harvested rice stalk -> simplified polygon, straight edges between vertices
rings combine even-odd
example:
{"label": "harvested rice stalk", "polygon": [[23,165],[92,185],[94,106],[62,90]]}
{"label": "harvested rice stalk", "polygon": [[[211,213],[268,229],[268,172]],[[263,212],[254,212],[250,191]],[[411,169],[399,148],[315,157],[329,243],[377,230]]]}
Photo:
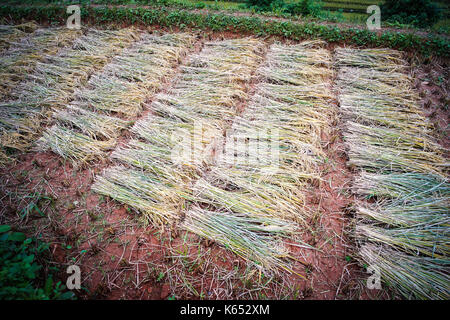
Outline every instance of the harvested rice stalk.
{"label": "harvested rice stalk", "polygon": [[261,54],[264,44],[259,40],[247,38],[249,39],[237,39],[215,42],[208,42],[200,53],[191,58],[187,66],[182,67],[182,73],[175,85],[167,95],[161,95],[158,100],[165,105],[161,112],[167,111],[172,106],[187,112],[191,111],[194,116],[199,116],[220,119],[229,119],[235,115],[238,100],[247,98],[244,83],[248,82],[252,73],[256,68],[261,59]]}
{"label": "harvested rice stalk", "polygon": [[8,49],[12,45],[16,44],[20,39],[25,37],[29,33],[34,32],[38,27],[37,23],[32,22],[28,22],[30,23],[26,23],[19,25],[0,25],[0,53]]}
{"label": "harvested rice stalk", "polygon": [[265,271],[269,271],[276,272],[280,269],[291,271],[286,259],[290,258],[288,251],[279,240],[282,237],[287,237],[291,235],[295,232],[295,227],[285,221],[269,218],[232,214],[224,212],[215,212],[195,207],[188,211],[182,225],[184,229],[221,244],[245,260],[251,262],[257,267]]}
{"label": "harvested rice stalk", "polygon": [[89,80],[88,87],[76,93],[76,99],[86,108],[91,106],[95,109],[120,113],[128,117],[135,117],[142,109],[142,105],[148,96],[156,92],[162,84],[162,79],[173,73],[173,68],[181,57],[192,44],[193,37],[186,34],[170,34],[159,37],[148,35],[131,47],[125,50],[121,55],[117,56],[104,68],[100,74],[94,76]]}
{"label": "harvested rice stalk", "polygon": [[198,169],[211,162],[212,154],[212,146],[215,138],[221,135],[220,123],[202,123],[200,120],[195,123],[185,123],[172,120],[149,114],[146,118],[139,121],[133,126],[132,131],[135,135],[145,139],[147,143],[143,143],[132,139],[126,148],[119,148],[111,155],[115,159],[133,165],[146,170],[150,170],[156,172],[164,168],[166,174],[171,173],[184,177],[195,176]]}
{"label": "harvested rice stalk", "polygon": [[[303,207],[304,199],[302,188],[310,180],[315,180],[319,178],[316,167],[323,153],[320,146],[320,133],[327,128],[327,122],[333,114],[329,106],[332,95],[327,87],[318,84],[333,74],[329,69],[331,58],[328,52],[318,48],[310,48],[314,43],[306,43],[295,46],[274,45],[268,52],[268,62],[259,71],[266,77],[265,82],[258,86],[255,94],[242,116],[235,119],[225,145],[225,151],[233,150],[217,161],[217,166],[212,168],[208,177],[224,190],[217,189],[214,201],[228,207],[223,201],[228,197],[228,204],[240,201],[239,196],[242,194],[266,201],[266,205],[271,204],[278,208],[277,216],[295,221],[307,225],[305,221],[310,213]],[[262,150],[260,145],[253,144],[253,140],[267,144],[269,141],[270,147]],[[250,139],[248,144],[236,144],[236,140],[241,140]],[[257,153],[256,162],[252,162],[248,155]],[[303,75],[303,68],[309,69],[310,76]],[[273,84],[273,82],[289,82],[289,85]],[[237,190],[232,192],[224,191],[229,189]],[[277,75],[283,75],[283,80]],[[275,139],[276,144],[270,143]],[[313,86],[309,87],[311,81]]]}
{"label": "harvested rice stalk", "polygon": [[171,224],[180,218],[180,213],[182,206],[182,200],[175,191],[182,186],[168,180],[162,180],[157,174],[151,174],[125,168],[119,166],[115,166],[104,171],[103,175],[97,177],[95,182],[91,188],[96,192],[108,196],[141,211],[144,215],[146,220],[156,226],[162,226],[165,224]]}
{"label": "harvested rice stalk", "polygon": [[36,138],[36,131],[39,130],[39,122],[38,120],[40,115],[39,110],[27,104],[16,102],[9,103],[0,104],[0,146],[14,149],[22,151],[25,151],[29,145],[29,141]]}
{"label": "harvested rice stalk", "polygon": [[187,199],[196,203],[210,204],[220,210],[257,217],[266,217],[299,222],[306,225],[304,218],[305,214],[301,214],[302,210],[297,206],[291,203],[262,194],[260,195],[253,193],[237,190],[227,190],[215,186],[211,183],[202,178],[195,182],[192,194],[183,194]]}
{"label": "harvested rice stalk", "polygon": [[82,85],[93,72],[103,67],[108,61],[112,57],[131,44],[139,35],[132,29],[123,29],[118,31],[100,30],[90,29],[87,34],[75,40],[73,46],[64,50],[53,56],[46,56],[45,61],[37,63],[35,72],[27,76],[26,81],[21,84],[14,92],[13,96],[19,99],[32,103],[36,103],[43,107],[48,106],[57,107],[61,107],[68,103],[72,98],[75,88]]}
{"label": "harvested rice stalk", "polygon": [[267,55],[267,60],[264,67],[260,68],[259,72],[270,81],[282,84],[291,84],[301,86],[307,86],[321,83],[332,75],[331,62],[331,55],[329,51],[320,47],[325,43],[319,41],[312,42],[304,42],[300,44],[288,46],[277,44],[272,45]]}
{"label": "harvested rice stalk", "polygon": [[349,135],[345,135],[346,144],[349,148],[349,160],[348,165],[357,167],[372,172],[407,172],[428,173],[443,176],[442,169],[446,163],[444,159],[438,154],[415,149],[397,149],[397,146],[378,145],[367,141],[365,136]]}
{"label": "harvested rice stalk", "polygon": [[[262,46],[261,42],[251,39],[229,41],[207,43],[205,49],[192,59],[189,66],[183,68],[183,73],[172,89],[166,94],[159,94],[152,105],[153,111],[158,115],[152,115],[137,123],[131,130],[137,135],[145,139],[153,145],[145,147],[141,145],[135,150],[120,149],[113,156],[129,163],[149,169],[154,167],[155,163],[161,164],[159,158],[163,159],[164,165],[200,166],[209,163],[215,139],[221,136],[224,126],[222,119],[228,116],[233,116],[234,112],[229,106],[235,104],[237,96],[245,96],[242,83],[232,77],[237,77],[244,82],[257,64],[259,57],[254,51]],[[170,164],[169,157],[174,154],[176,147],[182,152],[177,163]],[[138,145],[133,141],[134,146]]]}
{"label": "harvested rice stalk", "polygon": [[[406,170],[422,172],[432,172],[439,174],[439,168],[445,166],[445,160],[442,156],[440,146],[426,135],[412,135],[398,130],[371,126],[367,126],[352,122],[348,122],[344,135],[346,143],[350,150],[349,155],[350,159],[349,164],[369,168],[382,169],[387,166],[387,170]],[[376,154],[380,155],[374,159],[370,157]],[[393,162],[382,162],[386,159]]]}
{"label": "harvested rice stalk", "polygon": [[[95,140],[99,137],[110,139],[117,137],[121,130],[130,124],[129,122],[101,114],[101,111],[111,111],[131,117],[136,116],[141,111],[142,105],[152,90],[156,90],[161,79],[172,72],[172,67],[186,50],[188,45],[192,43],[193,37],[183,34],[178,35],[168,35],[160,37],[150,36],[144,36],[143,39],[124,51],[105,66],[101,73],[93,76],[88,83],[88,87],[77,91],[76,100],[71,103],[75,106],[61,112],[56,116],[60,123],[69,123],[79,130]],[[89,155],[83,155],[79,153],[77,159],[86,159]],[[86,147],[85,152],[90,151]],[[97,112],[89,111],[91,109]]]}
{"label": "harvested rice stalk", "polygon": [[27,115],[31,118],[39,114],[39,109],[33,107],[25,103],[15,102],[7,103],[0,104],[0,131],[7,131],[11,130],[16,129],[21,132],[26,131],[32,131],[33,125],[30,127],[30,123],[24,123]]}
{"label": "harvested rice stalk", "polygon": [[38,150],[45,151],[50,149],[57,154],[66,159],[69,159],[74,162],[85,162],[97,159],[102,159],[106,156],[105,152],[113,149],[116,143],[114,139],[103,141],[96,140],[88,136],[58,125],[55,125],[44,132],[43,136],[37,141]]}
{"label": "harvested rice stalk", "polygon": [[[214,99],[203,102],[197,102],[191,103],[189,95],[195,96],[193,92],[190,93],[186,93],[184,97],[162,94],[159,94],[156,101],[152,105],[154,112],[162,117],[166,117],[185,122],[194,122],[199,118],[208,118],[214,120],[230,120],[235,116],[236,112],[234,109],[215,103],[219,100],[212,102]],[[195,95],[203,95],[199,92],[196,92]],[[194,99],[200,100],[204,98],[202,97]],[[189,92],[188,87],[185,92]],[[225,89],[223,94],[227,94]],[[231,95],[227,98],[231,99]]]}
{"label": "harvested rice stalk", "polygon": [[16,86],[35,70],[37,64],[48,56],[55,55],[63,47],[71,44],[81,35],[81,31],[72,30],[65,28],[48,28],[44,29],[38,29],[27,37],[16,43],[0,56],[0,76],[2,80],[0,88],[0,101],[13,97],[21,97],[19,92]]}
{"label": "harvested rice stalk", "polygon": [[396,101],[385,96],[368,93],[364,93],[361,89],[358,93],[353,93],[350,95],[344,94],[339,97],[341,109],[345,119],[368,125],[384,126],[388,128],[396,128],[411,134],[422,135],[430,135],[432,126],[430,122],[425,119],[413,101],[407,102]]}
{"label": "harvested rice stalk", "polygon": [[368,225],[356,225],[356,235],[357,239],[367,239],[368,242],[383,244],[391,247],[396,248],[409,254],[420,254],[435,258],[445,259],[450,254],[450,231],[449,227],[450,219],[449,215],[445,215],[440,217],[432,217],[436,219],[429,221],[433,224],[427,225],[421,225],[417,227],[401,228],[390,229]]}
{"label": "harvested rice stalk", "polygon": [[7,156],[7,155],[4,151],[0,149],[0,168],[2,168],[6,166],[6,164],[10,163],[12,160],[11,158]]}
{"label": "harvested rice stalk", "polygon": [[[316,136],[313,129],[305,122],[300,118],[293,122],[274,120],[270,123],[270,115],[266,118],[257,116],[253,117],[251,121],[247,121],[247,117],[245,113],[242,118],[240,117],[236,118],[231,129],[228,133],[225,149],[229,148],[231,156],[232,164],[244,164],[257,161],[262,165],[270,164],[279,166],[283,169],[285,166],[292,167],[297,166],[301,169],[306,170],[311,169],[320,159],[324,154],[320,148],[320,137]],[[265,113],[264,106],[260,106],[261,114]],[[249,118],[253,113],[249,111]],[[317,128],[319,134],[321,129]],[[250,159],[250,154],[254,159]]]}
{"label": "harvested rice stalk", "polygon": [[432,299],[447,299],[449,295],[448,287],[449,243],[449,188],[444,168],[447,164],[440,147],[431,136],[431,126],[419,108],[417,94],[412,88],[411,79],[403,73],[407,65],[397,52],[370,52],[363,50],[336,50],[337,65],[341,67],[337,80],[341,90],[340,101],[344,116],[348,121],[344,137],[349,150],[349,164],[372,173],[364,172],[356,180],[354,190],[359,194],[379,197],[375,203],[358,202],[356,206],[357,217],[356,236],[362,245],[360,250],[361,262],[378,268],[384,281],[407,298]]}
{"label": "harvested rice stalk", "polygon": [[129,82],[116,77],[111,77],[108,75],[102,73],[91,78],[89,82],[90,89],[77,91],[76,99],[81,102],[81,106],[86,107],[90,106],[99,111],[113,112],[122,114],[128,118],[135,118],[142,110],[142,105],[149,94],[148,90],[143,86],[138,86],[134,83]]}
{"label": "harvested rice stalk", "polygon": [[399,51],[388,49],[364,49],[342,48],[336,48],[335,53],[336,65],[339,67],[348,66],[352,66],[389,72],[402,71],[406,68],[406,63],[402,57],[402,53]]}
{"label": "harvested rice stalk", "polygon": [[450,196],[450,184],[438,176],[418,173],[402,173],[398,174],[394,173],[388,174],[373,174],[365,172],[362,172],[355,182],[353,187],[354,193],[364,195],[392,198],[407,198],[411,197],[416,198],[426,198],[432,196],[436,196],[441,197]]}
{"label": "harvested rice stalk", "polygon": [[62,110],[54,115],[59,122],[68,124],[79,129],[85,134],[94,139],[101,137],[109,140],[118,137],[122,130],[130,126],[132,122],[109,116],[103,115],[80,108],[73,105],[68,105],[65,110]]}
{"label": "harvested rice stalk", "polygon": [[[131,29],[125,29],[118,31],[104,31],[90,30],[87,34],[74,41],[73,47],[60,50],[56,55],[45,54],[42,62],[37,62],[34,66],[34,72],[26,75],[23,82],[11,92],[11,96],[18,98],[2,105],[19,107],[26,106],[26,110],[33,109],[34,113],[30,115],[23,111],[20,116],[16,111],[5,114],[4,122],[17,124],[2,133],[2,144],[21,150],[26,150],[36,138],[48,117],[53,113],[54,109],[66,105],[72,98],[75,87],[82,85],[95,70],[102,67],[110,57],[121,50],[121,47],[128,46],[136,37],[136,32]],[[52,29],[44,32],[50,39],[56,31]],[[90,155],[77,154],[75,157],[82,159],[89,159]],[[65,37],[53,41],[58,41],[62,43],[68,43]],[[58,144],[57,150],[61,152],[66,149]],[[71,153],[71,146],[67,146],[67,151]],[[62,142],[55,138],[51,141]],[[81,148],[88,152],[90,148]],[[106,142],[99,142],[101,146]],[[71,135],[78,136],[75,133]]]}
{"label": "harvested rice stalk", "polygon": [[406,254],[380,245],[368,244],[361,247],[360,254],[363,263],[378,269],[382,279],[387,286],[396,291],[408,299],[414,299],[433,300],[437,299],[448,300],[450,297],[450,290],[448,284],[450,281],[448,270],[450,263],[448,259],[439,259]]}
{"label": "harvested rice stalk", "polygon": [[356,210],[360,218],[364,219],[364,222],[381,225],[389,225],[395,227],[418,227],[427,228],[427,226],[433,226],[437,224],[444,224],[449,219],[448,215],[450,203],[446,198],[435,197],[431,198],[415,199],[402,202],[398,201],[389,201],[379,204],[371,205],[358,203]]}
{"label": "harvested rice stalk", "polygon": [[131,140],[129,143],[127,148],[118,148],[111,154],[111,158],[144,170],[150,172],[157,174],[163,179],[176,180],[182,179],[185,181],[191,181],[197,174],[197,168],[187,161],[177,164],[173,164],[171,151],[166,148],[140,142],[137,140]]}
{"label": "harvested rice stalk", "polygon": [[[358,203],[357,208],[358,216],[370,223],[375,224],[389,225],[395,227],[413,227],[425,229],[434,227],[448,223],[448,213],[450,210],[450,202],[447,197],[450,193],[450,188],[449,184],[438,177],[419,174],[395,174],[379,176],[373,175],[365,175],[365,179],[371,183],[375,183],[374,188],[383,191],[386,196],[391,198],[371,204]],[[396,189],[394,192],[385,192]],[[382,180],[378,179],[386,178]]]}
{"label": "harvested rice stalk", "polygon": [[261,194],[283,195],[287,199],[291,199],[294,203],[301,204],[305,201],[302,195],[301,187],[306,186],[307,181],[317,179],[317,175],[297,170],[297,168],[288,168],[283,170],[278,167],[266,167],[256,168],[253,166],[238,166],[234,167],[226,166],[220,166],[215,168],[211,168],[211,174],[225,185],[231,185],[235,189],[247,190]]}
{"label": "harvested rice stalk", "polygon": [[[146,141],[131,140],[127,147],[120,147],[112,153],[113,158],[129,165],[143,169],[143,175],[154,176],[160,181],[167,181],[184,187],[185,191],[200,175],[200,170],[210,163],[216,139],[222,137],[224,126],[224,118],[231,118],[236,112],[236,106],[239,99],[246,98],[245,85],[260,61],[263,42],[253,39],[240,39],[206,43],[202,51],[191,59],[187,66],[181,67],[182,72],[175,84],[167,93],[158,95],[152,105],[153,113],[133,126],[132,131],[134,135]],[[136,190],[135,186],[123,179],[123,189]],[[153,205],[160,210],[164,210],[165,205],[162,200]],[[171,56],[175,59],[180,54],[171,49]],[[141,207],[133,200],[137,208],[147,210],[147,204]],[[159,56],[155,61],[158,69],[161,65]],[[177,204],[173,201],[174,207],[185,201],[181,197]],[[174,40],[161,38],[165,44]],[[115,197],[120,201],[127,201],[127,198]],[[183,193],[178,190],[177,193],[179,197]]]}
{"label": "harvested rice stalk", "polygon": [[351,93],[352,91],[363,90],[367,93],[377,93],[375,94],[399,99],[399,95],[403,101],[415,101],[419,98],[417,94],[411,87],[411,80],[408,75],[401,73],[389,73],[381,71],[360,69],[351,67],[353,68],[343,68],[339,70],[337,80],[343,93]]}

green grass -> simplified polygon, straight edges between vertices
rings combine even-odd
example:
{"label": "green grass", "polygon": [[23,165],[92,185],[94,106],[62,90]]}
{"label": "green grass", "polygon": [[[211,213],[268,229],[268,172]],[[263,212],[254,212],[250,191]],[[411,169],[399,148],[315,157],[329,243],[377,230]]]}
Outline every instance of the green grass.
{"label": "green grass", "polygon": [[7,225],[0,225],[0,300],[66,300],[75,298],[74,293],[66,290],[66,287],[60,281],[55,282],[53,276],[63,271],[49,262],[50,250],[50,244],[43,242],[41,239],[33,237],[27,237],[24,233],[20,232],[11,231],[11,226]]}
{"label": "green grass", "polygon": [[[242,32],[262,36],[273,35],[296,40],[309,39],[321,39],[333,43],[345,41],[352,44],[360,46],[397,48],[403,50],[413,50],[422,54],[448,56],[450,51],[450,42],[444,37],[434,35],[424,36],[387,31],[380,34],[362,29],[323,25],[311,22],[276,21],[259,17],[237,16],[222,14],[202,14],[171,8],[153,8],[149,9],[129,8],[84,7],[81,11],[82,19],[89,19],[93,24],[118,23],[128,23],[144,25],[158,25],[162,27],[194,28],[204,30]],[[0,15],[13,20],[33,19],[39,21],[52,21],[58,17],[66,16],[65,8],[60,6],[32,7],[0,6]]]}
{"label": "green grass", "polygon": [[[233,12],[238,11],[247,12],[253,12],[246,8],[244,1],[235,2],[233,1],[210,1],[188,0],[168,0],[159,2],[151,2],[144,0],[131,1],[129,0],[115,0],[111,1],[103,0],[95,0],[91,1],[83,0],[79,3],[86,4],[108,4],[125,5],[129,4],[134,5],[145,5],[158,6],[175,7],[189,9],[196,9],[221,10]],[[331,0],[327,1],[322,1],[323,8],[319,18],[325,20],[361,24],[365,24],[368,15],[365,10],[369,5],[382,3],[384,1],[370,0]],[[444,9],[444,18],[437,22],[429,29],[430,31],[448,33],[449,31],[449,21],[445,18],[448,14],[448,5],[443,1],[435,1],[439,7]],[[47,3],[56,4],[66,3],[69,1],[27,0],[26,3],[36,5],[49,4]],[[290,18],[290,15],[276,12],[265,12],[261,14]],[[15,0],[10,0],[5,3],[17,5],[18,4],[23,4],[23,1]],[[387,23],[386,26],[399,26],[395,24]],[[401,25],[402,28],[411,28],[411,26]],[[297,0],[287,0],[286,2],[291,3]],[[355,10],[355,12],[350,11]]]}

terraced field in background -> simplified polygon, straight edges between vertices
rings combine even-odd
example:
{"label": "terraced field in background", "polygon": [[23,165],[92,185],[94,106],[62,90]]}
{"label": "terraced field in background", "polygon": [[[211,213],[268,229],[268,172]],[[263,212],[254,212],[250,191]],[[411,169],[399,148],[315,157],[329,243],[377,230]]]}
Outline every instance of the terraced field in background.
{"label": "terraced field in background", "polygon": [[[405,298],[449,298],[449,205],[448,162],[421,108],[401,53],[393,50],[338,48],[332,50],[323,42],[280,43],[253,38],[206,38],[186,33],[151,34],[138,29],[73,31],[29,25],[0,26],[1,120],[2,209],[1,222],[31,220],[40,233],[47,232],[26,208],[28,194],[42,191],[38,204],[48,210],[49,224],[75,248],[63,254],[61,243],[55,243],[53,254],[79,264],[87,275],[82,284],[95,292],[94,298],[132,286],[138,297],[155,298],[153,288],[160,286],[156,298],[231,298],[300,297],[335,298],[347,295],[365,281],[364,266],[380,269],[384,290]],[[256,146],[245,142],[257,133],[259,140],[276,145],[276,162],[271,153],[260,152],[252,159]],[[182,132],[189,140],[173,140],[175,133]],[[336,153],[335,146],[346,147]],[[29,214],[15,216],[16,211]]]}

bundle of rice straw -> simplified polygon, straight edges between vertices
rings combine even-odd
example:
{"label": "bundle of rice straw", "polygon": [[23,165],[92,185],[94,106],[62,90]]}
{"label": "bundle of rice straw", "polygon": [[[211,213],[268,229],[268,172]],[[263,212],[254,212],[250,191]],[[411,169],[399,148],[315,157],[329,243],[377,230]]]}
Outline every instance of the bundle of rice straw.
{"label": "bundle of rice straw", "polygon": [[413,90],[411,79],[404,73],[407,67],[399,52],[385,49],[356,50],[338,48],[336,52],[336,63],[340,68],[337,79],[340,92],[339,98],[346,125],[344,136],[349,153],[349,164],[361,170],[360,175],[356,177],[353,189],[357,194],[376,199],[373,203],[358,201],[355,205],[357,216],[355,236],[360,245],[360,258],[363,263],[378,269],[385,284],[408,299],[448,299],[450,241],[449,236],[450,186],[445,169],[448,165],[441,148],[432,136],[432,127],[420,110],[417,93]]}
{"label": "bundle of rice straw", "polygon": [[[113,56],[127,46],[137,38],[138,33],[132,29],[125,29],[118,31],[107,31],[91,30],[85,35],[80,36],[79,32],[65,29],[37,29],[17,50],[22,53],[16,56],[11,48],[7,56],[13,60],[1,60],[11,67],[8,72],[12,70],[19,73],[19,77],[7,85],[12,88],[8,95],[10,99],[0,104],[0,108],[4,110],[3,123],[7,124],[1,127],[1,146],[23,151],[27,151],[39,135],[55,108],[61,108],[71,100],[76,87],[83,85],[91,74],[103,66]],[[55,132],[67,132],[59,130]],[[59,46],[64,46],[60,50]]]}
{"label": "bundle of rice straw", "polygon": [[26,37],[28,33],[35,31],[38,27],[37,23],[32,22],[28,22],[30,23],[26,23],[19,25],[0,25],[0,54],[7,49],[18,42],[22,38]]}
{"label": "bundle of rice straw", "polygon": [[[85,88],[76,90],[75,99],[70,106],[55,115],[57,122],[54,128],[67,128],[63,130],[52,129],[51,134],[44,134],[38,144],[44,148],[50,148],[59,155],[77,162],[83,162],[106,157],[105,152],[111,149],[116,143],[121,131],[130,125],[131,121],[122,120],[119,116],[131,119],[136,117],[142,110],[143,103],[161,86],[163,78],[173,73],[173,68],[184,53],[193,44],[193,37],[186,34],[169,34],[160,37],[151,35],[146,35],[132,46],[113,58],[99,73],[92,75]],[[64,136],[68,133],[74,138],[84,137],[83,148],[73,148],[72,138]],[[69,144],[66,149],[59,144],[64,140]],[[107,138],[108,144],[104,143]]]}

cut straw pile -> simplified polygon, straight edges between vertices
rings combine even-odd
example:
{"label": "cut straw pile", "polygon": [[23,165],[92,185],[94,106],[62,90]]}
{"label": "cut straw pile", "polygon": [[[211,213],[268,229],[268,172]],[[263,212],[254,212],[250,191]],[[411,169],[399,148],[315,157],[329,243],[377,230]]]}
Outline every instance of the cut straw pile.
{"label": "cut straw pile", "polygon": [[72,30],[65,28],[39,28],[27,36],[20,39],[0,56],[0,76],[2,80],[0,91],[0,101],[20,96],[20,92],[17,89],[18,84],[35,71],[36,67],[38,63],[44,61],[47,56],[55,55],[63,47],[71,45],[81,35],[81,31]]}
{"label": "cut straw pile", "polygon": [[116,145],[117,139],[123,129],[130,125],[131,121],[121,119],[133,119],[141,112],[144,102],[161,87],[163,79],[173,73],[173,68],[188,48],[193,42],[193,37],[185,34],[169,34],[162,36],[146,35],[131,47],[125,50],[104,67],[101,72],[93,75],[89,80],[86,87],[82,89],[77,89],[74,100],[70,106],[55,114],[57,121],[55,125],[45,132],[38,144],[43,148],[51,148],[55,153],[79,163],[106,157],[105,152],[112,149]]}
{"label": "cut straw pile", "polygon": [[[189,231],[221,244],[245,260],[251,261],[264,270],[272,270],[276,267],[284,267],[286,263],[282,258],[289,258],[289,252],[280,240],[283,237],[291,237],[295,230],[292,224],[279,219],[272,219],[265,216],[254,216],[247,214],[240,214],[228,212],[212,211],[195,206],[189,211],[183,224],[185,228]],[[287,267],[286,270],[290,271]]]}
{"label": "cut straw pile", "polygon": [[101,30],[89,29],[86,34],[76,39],[70,47],[59,51],[57,55],[45,56],[45,61],[37,63],[35,72],[27,77],[14,92],[16,97],[34,104],[57,107],[63,107],[72,99],[74,92],[77,87],[83,86],[90,76],[95,72],[103,68],[110,60],[114,56],[121,53],[124,49],[128,47],[140,37],[139,32],[131,28],[128,28],[115,31],[111,30]]}
{"label": "cut straw pile", "polygon": [[27,150],[40,133],[45,122],[54,111],[54,108],[60,108],[66,105],[73,97],[75,89],[85,83],[91,74],[106,64],[110,58],[131,44],[138,36],[137,32],[131,29],[123,29],[119,31],[109,31],[89,30],[86,35],[80,36],[80,32],[66,29],[48,29],[39,29],[21,42],[20,46],[12,48],[1,58],[1,62],[8,66],[4,70],[7,81],[3,82],[8,93],[8,100],[1,103],[0,107],[4,112],[3,122],[7,124],[1,127],[1,146],[23,151]]}
{"label": "cut straw pile", "polygon": [[[111,157],[131,168],[127,173],[139,178],[112,179],[116,172],[124,170],[122,166],[111,167],[94,183],[93,190],[141,210],[152,224],[171,224],[184,217],[180,227],[221,244],[265,271],[291,270],[288,265],[289,255],[281,240],[295,235],[299,222],[304,223],[308,215],[303,207],[304,201],[301,190],[309,180],[318,178],[316,165],[322,154],[319,137],[332,113],[328,105],[331,95],[326,83],[332,75],[330,54],[317,42],[307,42],[297,46],[274,45],[269,51],[266,63],[260,68],[258,74],[264,80],[258,86],[255,95],[249,98],[245,90],[262,59],[263,43],[253,39],[238,39],[209,43],[184,66],[174,86],[166,93],[158,95],[152,105],[152,112],[133,126],[134,137],[126,147],[118,147]],[[248,154],[258,150],[244,150],[228,145],[238,138],[253,138],[256,132],[260,140],[278,143],[279,163],[273,163],[270,152],[262,151],[254,163],[248,163]],[[251,100],[248,109],[240,116],[239,103]],[[280,141],[274,140],[269,128],[280,130]],[[232,159],[224,155],[223,149],[231,149]],[[225,132],[230,121],[232,129]],[[224,142],[223,133],[228,136]]]}
{"label": "cut straw pile", "polygon": [[363,196],[375,198],[375,202],[370,204],[359,200],[356,205],[357,216],[356,237],[361,244],[360,257],[365,264],[378,268],[385,283],[407,298],[416,299],[448,299],[450,295],[449,283],[450,223],[450,186],[445,169],[447,165],[440,146],[432,139],[432,128],[419,109],[418,98],[412,87],[410,78],[405,74],[406,62],[402,60],[399,52],[381,49],[358,50],[341,48],[336,50],[337,65],[340,69],[337,80],[340,91],[341,110],[346,120],[344,135],[349,154],[349,164],[361,170],[353,186],[355,192]]}
{"label": "cut straw pile", "polygon": [[[317,164],[323,154],[320,143],[320,134],[326,127],[333,113],[328,101],[332,98],[328,85],[332,75],[330,53],[321,47],[322,42],[305,42],[298,45],[289,46],[276,44],[269,49],[266,61],[258,73],[262,79],[243,114],[235,118],[224,145],[224,152],[219,155],[207,174],[196,182],[192,194],[188,199],[197,203],[187,214],[183,226],[188,230],[223,244],[232,251],[266,271],[276,272],[281,269],[292,271],[289,265],[290,257],[281,241],[282,237],[294,237],[298,222],[307,227],[308,210],[304,206],[304,188],[309,180],[319,178]],[[206,204],[217,211],[204,209]],[[248,144],[235,142],[249,140]],[[265,148],[264,144],[268,144],[272,147]]]}
{"label": "cut straw pile", "polygon": [[[322,42],[305,42],[301,44],[289,46],[276,44],[270,48],[265,64],[258,71],[263,80],[258,85],[256,91],[243,114],[235,118],[231,130],[228,131],[223,153],[219,156],[208,177],[208,181],[220,189],[216,189],[217,196],[213,197],[210,193],[214,188],[201,186],[207,193],[198,193],[199,201],[213,201],[218,208],[230,210],[239,213],[251,213],[290,220],[307,225],[306,220],[309,214],[304,207],[304,194],[302,189],[309,180],[319,179],[317,164],[323,154],[320,143],[320,132],[325,130],[333,112],[329,105],[331,95],[328,86],[331,75],[331,54],[321,47]],[[249,140],[248,144],[235,142]],[[242,207],[245,198],[247,203]]]}
{"label": "cut straw pile", "polygon": [[23,38],[37,29],[38,27],[34,22],[25,23],[20,25],[0,25],[0,55],[6,50],[13,46]]}
{"label": "cut straw pile", "polygon": [[[115,167],[109,169],[94,183],[93,190],[123,202],[142,211],[150,223],[157,225],[172,224],[180,218],[185,201],[182,196],[190,187],[199,175],[202,168],[210,162],[212,150],[215,139],[222,136],[225,124],[224,119],[232,117],[237,111],[235,106],[240,98],[246,98],[245,85],[261,58],[260,53],[263,44],[253,39],[239,39],[206,43],[202,51],[190,58],[187,64],[181,67],[181,72],[174,85],[168,92],[158,94],[151,106],[151,112],[133,126],[131,130],[134,136],[125,147],[119,147],[112,154],[112,158],[130,167],[131,173],[143,178],[131,181],[125,180],[119,186],[117,182],[110,179],[110,173],[119,170]],[[139,198],[143,181],[154,181],[161,193],[148,193],[146,198]],[[164,189],[159,187],[164,183]],[[143,199],[146,204],[140,204]]]}
{"label": "cut straw pile", "polygon": [[1,43],[4,50],[0,56],[0,76],[2,80],[0,88],[0,107],[1,111],[0,134],[0,166],[5,165],[12,158],[6,154],[5,147],[14,149],[23,150],[29,146],[30,139],[40,127],[39,123],[35,119],[40,115],[40,109],[28,101],[22,101],[21,92],[17,87],[23,81],[34,72],[39,61],[44,61],[47,56],[55,55],[62,47],[70,45],[80,36],[82,32],[61,28],[37,29],[37,25],[31,23],[15,26],[2,26],[1,31],[2,38]]}

